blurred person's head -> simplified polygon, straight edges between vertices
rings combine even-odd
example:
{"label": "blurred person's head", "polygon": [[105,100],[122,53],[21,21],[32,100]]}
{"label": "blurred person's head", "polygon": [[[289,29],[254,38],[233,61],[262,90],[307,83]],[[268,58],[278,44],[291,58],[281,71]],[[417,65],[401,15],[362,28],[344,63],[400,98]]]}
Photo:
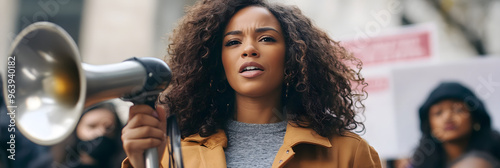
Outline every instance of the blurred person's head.
{"label": "blurred person's head", "polygon": [[428,116],[429,120],[429,124],[431,135],[438,139],[439,141],[444,142],[451,142],[459,140],[467,139],[470,137],[473,130],[472,127],[471,112],[467,107],[464,102],[457,100],[450,99],[446,99],[440,101],[429,108]]}
{"label": "blurred person's head", "polygon": [[450,158],[447,154],[447,152],[442,146],[446,144],[458,144],[464,147],[465,152],[473,150],[484,151],[500,156],[495,150],[500,146],[494,142],[493,137],[498,137],[496,133],[492,131],[490,117],[482,102],[471,90],[459,83],[455,82],[444,82],[439,84],[430,94],[419,110],[420,124],[420,128],[422,135],[419,145],[412,159],[412,164],[416,167],[444,167]]}
{"label": "blurred person's head", "polygon": [[[96,105],[84,111],[77,126],[75,131],[77,140],[76,148],[80,155],[83,163],[91,163],[95,165],[105,165],[113,155],[119,153],[121,149],[121,123],[115,109],[114,105],[109,102],[105,102]],[[90,158],[86,157],[90,155]]]}
{"label": "blurred person's head", "polygon": [[419,110],[421,132],[428,137],[432,137],[442,142],[447,142],[471,137],[480,134],[490,133],[491,129],[491,120],[483,104],[472,91],[459,83],[453,82],[444,82],[434,89]]}
{"label": "blurred person's head", "polygon": [[83,141],[93,140],[99,137],[104,136],[108,138],[114,138],[118,135],[117,131],[120,127],[120,123],[115,110],[114,106],[110,103],[103,103],[89,109],[89,110],[85,111],[80,120],[76,128],[76,134],[78,138]]}
{"label": "blurred person's head", "polygon": [[484,152],[475,151],[471,151],[461,157],[452,163],[451,163],[449,167],[452,168],[472,168],[470,167],[479,168],[499,168],[500,166],[500,162],[489,154]]}

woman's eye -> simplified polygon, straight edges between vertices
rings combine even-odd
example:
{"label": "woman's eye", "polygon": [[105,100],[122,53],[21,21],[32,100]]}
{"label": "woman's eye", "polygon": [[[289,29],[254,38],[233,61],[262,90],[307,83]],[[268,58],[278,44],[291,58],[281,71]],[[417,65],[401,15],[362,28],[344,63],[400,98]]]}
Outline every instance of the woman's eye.
{"label": "woman's eye", "polygon": [[230,40],[232,41],[228,41],[225,45],[226,46],[230,46],[238,44],[240,44],[240,42],[235,40]]}
{"label": "woman's eye", "polygon": [[106,133],[112,132],[113,131],[113,127],[111,126],[109,126],[105,128]]}
{"label": "woman's eye", "polygon": [[97,124],[91,124],[87,125],[88,127],[93,129],[97,127]]}
{"label": "woman's eye", "polygon": [[433,111],[431,114],[431,115],[436,116],[440,116],[442,112],[441,110],[437,111]]}
{"label": "woman's eye", "polygon": [[276,40],[274,38],[270,37],[263,37],[263,39],[262,37],[260,41],[267,42],[276,42]]}
{"label": "woman's eye", "polygon": [[455,108],[454,111],[456,113],[463,113],[465,110],[462,108]]}

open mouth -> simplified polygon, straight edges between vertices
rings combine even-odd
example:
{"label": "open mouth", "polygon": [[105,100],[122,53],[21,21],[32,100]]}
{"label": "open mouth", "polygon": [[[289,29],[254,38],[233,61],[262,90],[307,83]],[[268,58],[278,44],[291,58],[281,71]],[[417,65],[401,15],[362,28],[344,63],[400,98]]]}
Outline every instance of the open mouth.
{"label": "open mouth", "polygon": [[239,72],[243,77],[248,78],[252,78],[260,75],[264,73],[265,70],[263,66],[255,62],[246,62],[240,67]]}
{"label": "open mouth", "polygon": [[239,73],[241,73],[249,71],[264,71],[264,67],[261,65],[255,62],[246,62],[242,64],[239,70]]}
{"label": "open mouth", "polygon": [[240,73],[248,71],[262,71],[264,70],[260,68],[255,66],[250,66],[243,68],[240,72]]}

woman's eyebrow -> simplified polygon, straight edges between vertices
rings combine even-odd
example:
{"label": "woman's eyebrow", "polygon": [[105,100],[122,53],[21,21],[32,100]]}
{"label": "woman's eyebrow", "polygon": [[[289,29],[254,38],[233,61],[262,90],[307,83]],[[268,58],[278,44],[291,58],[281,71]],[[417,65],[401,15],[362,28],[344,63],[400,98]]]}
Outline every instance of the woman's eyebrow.
{"label": "woman's eyebrow", "polygon": [[[254,31],[257,33],[259,33],[267,31],[274,31],[278,33],[280,32],[274,28],[270,27],[260,27],[262,28],[258,28]],[[234,30],[236,31],[230,31],[225,34],[224,37],[230,35],[237,35],[242,34],[242,31],[238,30]]]}
{"label": "woman's eyebrow", "polygon": [[261,27],[263,28],[258,28],[254,31],[258,33],[268,31],[274,31],[278,33],[279,33],[279,31],[271,27]]}
{"label": "woman's eyebrow", "polygon": [[238,30],[234,30],[236,31],[231,31],[226,33],[224,36],[224,37],[228,35],[235,35],[242,34],[242,31]]}

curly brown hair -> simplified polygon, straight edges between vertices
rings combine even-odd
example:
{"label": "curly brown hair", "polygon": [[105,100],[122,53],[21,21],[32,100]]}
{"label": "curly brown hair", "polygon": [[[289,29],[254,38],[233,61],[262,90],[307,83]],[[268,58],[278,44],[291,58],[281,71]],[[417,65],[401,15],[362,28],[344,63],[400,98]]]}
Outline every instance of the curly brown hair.
{"label": "curly brown hair", "polygon": [[366,84],[360,73],[362,63],[345,49],[337,42],[330,39],[326,33],[315,27],[307,17],[303,15],[298,8],[266,3],[262,0],[202,0],[189,8],[170,38],[172,42],[168,47],[168,52],[170,56],[166,58],[173,71],[173,77],[171,85],[160,98],[160,103],[165,104],[169,113],[178,115],[179,126],[183,137],[198,133],[202,136],[209,136],[213,134],[219,129],[224,129],[227,121],[233,115],[234,99],[234,91],[225,80],[221,56],[223,32],[231,17],[239,10],[249,6],[260,6],[268,9],[279,21],[284,34],[286,47],[285,72],[282,100],[288,121],[296,124],[301,127],[313,128],[320,136],[327,137],[347,131],[359,130],[364,131],[365,127],[362,122],[355,119],[357,113],[364,111],[364,105],[360,102],[365,99],[367,94],[364,90]]}

